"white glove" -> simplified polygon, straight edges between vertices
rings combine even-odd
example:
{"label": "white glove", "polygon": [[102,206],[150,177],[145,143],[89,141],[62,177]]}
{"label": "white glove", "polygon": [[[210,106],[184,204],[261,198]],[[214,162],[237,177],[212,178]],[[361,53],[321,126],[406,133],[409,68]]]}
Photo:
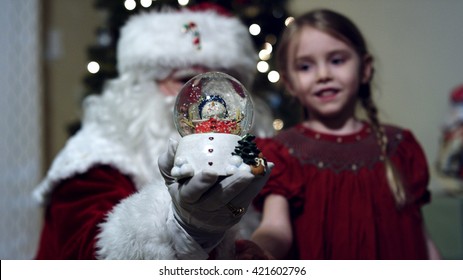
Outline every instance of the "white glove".
{"label": "white glove", "polygon": [[174,162],[174,155],[178,143],[171,139],[167,152],[160,156],[158,162],[161,173],[164,178],[172,199],[174,214],[186,231],[192,235],[192,237],[206,238],[206,235],[213,236],[220,239],[225,231],[240,221],[253,199],[258,193],[267,181],[273,164],[269,164],[265,176],[256,176],[247,171],[239,171],[232,175],[225,177],[205,171],[188,178],[177,181],[170,173]]}

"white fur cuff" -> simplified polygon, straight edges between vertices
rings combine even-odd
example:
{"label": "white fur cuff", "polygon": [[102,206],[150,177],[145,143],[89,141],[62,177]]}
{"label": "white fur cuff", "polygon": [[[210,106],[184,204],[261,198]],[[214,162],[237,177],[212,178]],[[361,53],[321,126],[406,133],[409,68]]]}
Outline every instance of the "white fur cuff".
{"label": "white fur cuff", "polygon": [[97,257],[103,259],[206,259],[208,256],[194,240],[176,224],[170,212],[171,206],[171,198],[165,186],[159,186],[149,185],[133,195],[123,200],[117,205],[113,209],[108,215],[106,221],[100,225],[101,232],[98,236],[97,245]]}

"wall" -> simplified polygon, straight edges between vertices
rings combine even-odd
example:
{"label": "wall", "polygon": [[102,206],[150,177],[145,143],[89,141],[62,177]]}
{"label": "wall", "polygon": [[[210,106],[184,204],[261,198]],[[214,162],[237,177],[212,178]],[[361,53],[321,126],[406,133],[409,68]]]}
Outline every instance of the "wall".
{"label": "wall", "polygon": [[2,29],[0,36],[0,86],[2,90],[0,97],[0,130],[3,134],[0,138],[0,213],[0,259],[29,259],[34,257],[40,230],[42,217],[41,209],[32,199],[31,192],[41,179],[51,160],[63,146],[68,136],[66,128],[70,123],[80,118],[80,99],[82,88],[82,79],[86,70],[86,48],[95,41],[95,30],[104,16],[93,8],[94,0],[1,0],[0,25]]}
{"label": "wall", "polygon": [[95,0],[47,0],[44,23],[46,35],[46,90],[45,95],[47,106],[47,111],[45,116],[46,130],[46,165],[49,166],[50,162],[62,148],[69,136],[67,128],[70,124],[80,119],[81,113],[80,109],[83,92],[83,84],[82,80],[85,74],[88,61],[87,54],[87,48],[91,45],[95,44],[97,27],[102,25],[104,15],[95,10],[94,6]]}
{"label": "wall", "polygon": [[291,0],[289,9],[295,16],[313,8],[330,8],[343,13],[355,21],[366,37],[375,58],[376,68],[376,100],[380,108],[383,121],[397,124],[411,129],[422,144],[428,159],[432,174],[431,187],[434,195],[433,202],[423,210],[430,233],[446,258],[463,260],[462,221],[463,204],[460,199],[450,197],[445,194],[433,167],[438,151],[441,125],[447,114],[449,92],[456,86],[463,83],[461,68],[463,61],[461,50],[463,43],[463,36],[461,36],[463,1],[457,0],[434,1],[430,0],[395,0],[381,1],[359,0]]}
{"label": "wall", "polygon": [[0,129],[1,133],[0,142],[0,259],[29,259],[33,257],[38,238],[38,234],[40,227],[40,210],[32,200],[31,191],[40,178],[42,166],[42,136],[41,123],[42,115],[41,100],[42,88],[40,66],[40,48],[39,0],[18,1],[14,0],[2,0],[0,12],[0,25],[2,29],[0,35]]}

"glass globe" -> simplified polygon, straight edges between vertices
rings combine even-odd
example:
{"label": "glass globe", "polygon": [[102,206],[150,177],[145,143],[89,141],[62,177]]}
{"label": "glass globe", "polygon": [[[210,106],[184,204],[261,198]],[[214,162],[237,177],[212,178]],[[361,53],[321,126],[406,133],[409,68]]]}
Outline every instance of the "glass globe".
{"label": "glass globe", "polygon": [[182,137],[193,134],[208,133],[217,133],[232,134],[242,136],[248,133],[252,125],[253,115],[253,106],[251,98],[245,87],[236,79],[229,75],[219,72],[207,72],[196,76],[189,80],[182,88],[177,97],[174,110],[174,121],[177,129]]}

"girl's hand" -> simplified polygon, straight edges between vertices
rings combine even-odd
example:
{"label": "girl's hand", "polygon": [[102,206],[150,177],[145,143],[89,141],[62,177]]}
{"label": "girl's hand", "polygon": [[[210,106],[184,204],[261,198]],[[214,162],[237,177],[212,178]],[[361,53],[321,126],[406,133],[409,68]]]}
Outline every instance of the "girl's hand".
{"label": "girl's hand", "polygon": [[238,240],[236,241],[235,242],[235,259],[240,260],[270,260],[275,259],[270,254],[262,249],[256,244],[253,242],[249,240]]}

